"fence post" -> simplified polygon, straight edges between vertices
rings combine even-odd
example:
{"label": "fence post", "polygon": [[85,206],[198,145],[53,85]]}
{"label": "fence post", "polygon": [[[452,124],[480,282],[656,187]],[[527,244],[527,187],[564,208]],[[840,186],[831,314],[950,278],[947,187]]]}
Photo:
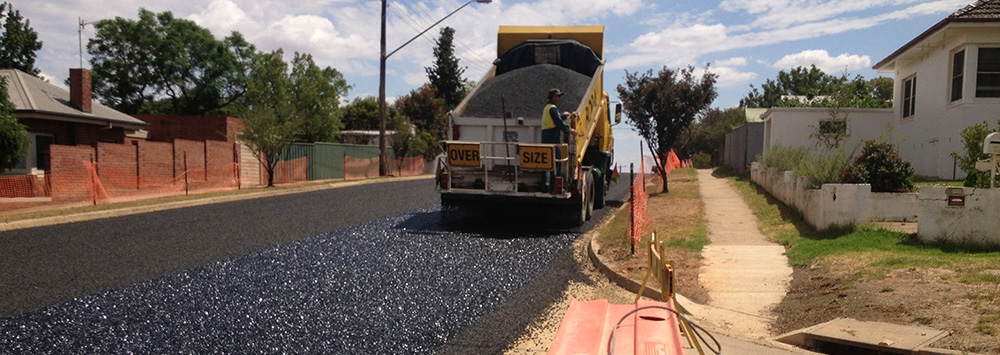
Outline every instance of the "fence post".
{"label": "fence post", "polygon": [[136,160],[136,190],[140,190],[141,181],[140,177],[141,175],[140,152],[139,141],[133,141],[134,146],[135,144],[136,156],[135,154]]}
{"label": "fence post", "polygon": [[184,170],[183,175],[184,173],[185,191],[185,195],[189,195],[188,176],[188,169],[186,151],[184,151],[183,154],[183,166]]}
{"label": "fence post", "polygon": [[91,184],[90,191],[93,197],[93,205],[97,205],[98,194],[97,191],[97,183],[96,179],[98,174],[97,173],[97,167],[96,167],[94,154],[90,154],[90,168],[91,168],[89,172],[91,176]]}
{"label": "fence post", "polygon": [[235,165],[235,172],[236,176],[237,188],[239,191],[241,188],[241,168],[240,149],[240,145],[234,141],[233,146],[233,157]]}
{"label": "fence post", "polygon": [[635,246],[631,239],[632,239],[632,233],[634,233],[635,216],[634,203],[635,194],[634,193],[634,163],[630,163],[630,203],[630,218],[629,231],[628,235],[630,240],[629,241],[631,252],[631,254],[635,254]]}

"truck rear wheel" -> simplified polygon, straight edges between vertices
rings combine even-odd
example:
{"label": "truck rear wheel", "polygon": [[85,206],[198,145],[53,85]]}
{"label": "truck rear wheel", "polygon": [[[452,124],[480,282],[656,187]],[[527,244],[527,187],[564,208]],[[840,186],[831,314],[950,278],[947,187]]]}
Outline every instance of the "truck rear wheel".
{"label": "truck rear wheel", "polygon": [[595,187],[594,178],[586,179],[586,192],[587,190],[586,199],[584,202],[586,207],[586,215],[585,219],[590,220],[593,214],[595,199]]}

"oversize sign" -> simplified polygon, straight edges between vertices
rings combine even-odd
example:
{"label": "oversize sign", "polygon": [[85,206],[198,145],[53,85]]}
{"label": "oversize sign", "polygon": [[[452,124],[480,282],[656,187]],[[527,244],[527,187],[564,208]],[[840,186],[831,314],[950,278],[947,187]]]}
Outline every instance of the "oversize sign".
{"label": "oversize sign", "polygon": [[554,146],[546,145],[541,145],[537,146],[533,145],[518,145],[518,151],[519,161],[521,169],[540,170],[553,170],[555,165],[554,164],[555,155],[554,154]]}
{"label": "oversize sign", "polygon": [[449,164],[455,166],[461,166],[478,167],[481,165],[480,160],[479,144],[448,144],[447,151]]}

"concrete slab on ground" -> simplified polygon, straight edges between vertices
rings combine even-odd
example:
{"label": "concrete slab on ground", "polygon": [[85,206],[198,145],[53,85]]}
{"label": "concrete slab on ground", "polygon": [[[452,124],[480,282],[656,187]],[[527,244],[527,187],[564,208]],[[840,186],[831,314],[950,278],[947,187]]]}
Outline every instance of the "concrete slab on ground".
{"label": "concrete slab on ground", "polygon": [[948,335],[948,332],[927,327],[919,326],[902,325],[880,322],[869,322],[846,318],[836,318],[836,319],[807,328],[787,333],[776,338],[777,341],[793,345],[813,347],[820,343],[830,343],[874,350],[887,353],[909,354],[918,352],[932,343]]}

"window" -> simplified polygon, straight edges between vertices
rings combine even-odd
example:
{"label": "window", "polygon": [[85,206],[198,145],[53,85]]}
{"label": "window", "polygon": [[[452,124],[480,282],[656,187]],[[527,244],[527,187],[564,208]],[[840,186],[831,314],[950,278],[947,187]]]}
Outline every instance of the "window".
{"label": "window", "polygon": [[963,86],[964,63],[965,51],[963,50],[954,54],[953,59],[953,63],[951,85],[951,101],[961,100],[963,91]]}
{"label": "window", "polygon": [[904,80],[903,85],[903,100],[902,117],[905,118],[913,116],[915,112],[916,83],[916,77],[912,76]]}
{"label": "window", "polygon": [[978,52],[978,61],[976,81],[976,97],[1000,97],[1000,48],[980,48]]}

